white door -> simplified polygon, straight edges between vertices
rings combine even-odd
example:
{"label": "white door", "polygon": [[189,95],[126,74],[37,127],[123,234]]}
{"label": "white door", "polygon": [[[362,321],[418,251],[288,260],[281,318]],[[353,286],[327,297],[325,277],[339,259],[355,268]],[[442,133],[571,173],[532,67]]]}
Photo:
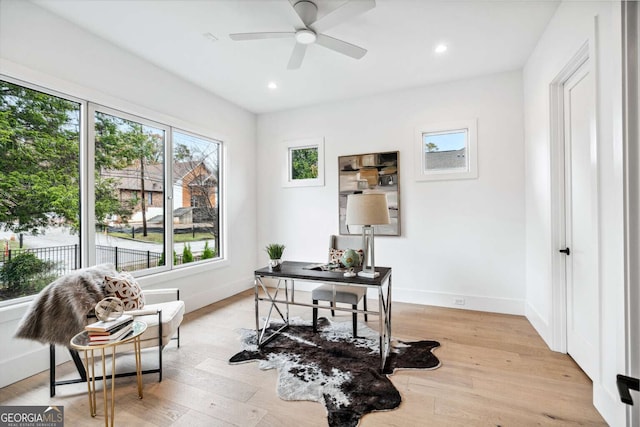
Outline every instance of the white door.
{"label": "white door", "polygon": [[599,367],[599,329],[597,249],[597,188],[595,136],[595,100],[593,83],[587,60],[564,84],[563,92],[564,98],[565,185],[565,225],[567,246],[570,250],[566,254],[567,324],[567,351],[590,378],[594,379]]}

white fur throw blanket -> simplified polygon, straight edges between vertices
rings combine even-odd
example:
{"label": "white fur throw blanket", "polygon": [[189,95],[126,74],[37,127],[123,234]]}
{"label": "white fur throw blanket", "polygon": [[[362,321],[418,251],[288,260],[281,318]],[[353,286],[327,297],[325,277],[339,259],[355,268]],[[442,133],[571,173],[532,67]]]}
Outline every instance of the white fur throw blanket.
{"label": "white fur throw blanket", "polygon": [[104,276],[113,276],[117,274],[113,264],[103,264],[92,267],[77,270],[59,278],[45,287],[36,297],[22,319],[15,334],[15,337],[39,341],[46,344],[53,343],[68,346],[72,337],[82,331],[87,322],[87,314],[94,308],[97,303],[105,297],[103,286]]}

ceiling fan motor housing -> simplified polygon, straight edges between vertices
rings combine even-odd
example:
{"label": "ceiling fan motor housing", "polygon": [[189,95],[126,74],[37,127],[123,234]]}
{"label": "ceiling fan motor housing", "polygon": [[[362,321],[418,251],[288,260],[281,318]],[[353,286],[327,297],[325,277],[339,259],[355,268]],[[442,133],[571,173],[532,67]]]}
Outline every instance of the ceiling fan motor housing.
{"label": "ceiling fan motor housing", "polygon": [[307,0],[301,0],[296,2],[293,7],[304,23],[308,27],[312,23],[316,21],[317,15],[317,8],[316,4],[311,1]]}

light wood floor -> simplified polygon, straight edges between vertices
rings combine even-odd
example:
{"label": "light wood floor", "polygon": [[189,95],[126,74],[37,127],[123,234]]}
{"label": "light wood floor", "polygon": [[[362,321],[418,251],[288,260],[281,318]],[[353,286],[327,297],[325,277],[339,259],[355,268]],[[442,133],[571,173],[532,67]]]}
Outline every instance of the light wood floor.
{"label": "light wood floor", "polygon": [[[402,395],[403,403],[397,410],[366,415],[360,426],[468,426],[607,425],[592,405],[592,384],[586,376],[568,356],[550,351],[524,317],[397,303],[393,304],[393,336],[405,340],[434,339],[442,344],[435,352],[441,361],[441,367],[432,371],[398,371],[390,378]],[[237,328],[252,328],[254,321],[252,292],[244,293],[188,314],[182,326],[181,349],[172,344],[164,350],[165,376],[160,384],[155,374],[146,375],[144,379],[144,400],[137,399],[135,379],[119,378],[116,385],[116,426],[326,426],[326,413],[321,404],[310,402],[285,402],[276,397],[276,372],[260,371],[255,363],[230,366],[227,361],[239,348]],[[98,416],[92,419],[89,415],[85,384],[59,386],[55,398],[49,398],[48,375],[47,371],[0,390],[0,405],[64,405],[66,426],[104,426],[101,395],[98,396]],[[292,313],[308,319],[312,309],[296,307]],[[60,377],[74,373],[72,363],[59,367]],[[337,319],[349,321],[349,314],[338,314]],[[370,326],[375,329],[377,321],[372,316]]]}

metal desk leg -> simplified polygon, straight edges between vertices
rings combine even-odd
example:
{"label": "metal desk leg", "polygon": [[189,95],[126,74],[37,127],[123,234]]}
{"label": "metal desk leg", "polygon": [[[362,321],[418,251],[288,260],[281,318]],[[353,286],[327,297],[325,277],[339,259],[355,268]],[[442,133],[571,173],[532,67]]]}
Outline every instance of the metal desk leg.
{"label": "metal desk leg", "polygon": [[[259,290],[256,284],[256,324],[257,342],[258,348],[267,342],[272,339],[280,332],[289,326],[289,304],[287,298],[286,307],[286,317],[277,305],[276,299],[280,290],[283,279],[278,279],[278,283],[273,297],[269,292],[259,276],[256,277],[256,282],[263,290],[267,298],[263,299],[270,302],[269,310],[264,324],[262,328],[259,327],[259,321],[258,304],[261,299],[258,294]],[[271,319],[274,307],[277,312],[284,323],[283,326],[269,336],[265,338],[266,331]],[[288,299],[287,283],[285,279],[285,294]]]}
{"label": "metal desk leg", "polygon": [[379,315],[378,314],[379,322],[379,346],[381,362],[380,370],[383,374],[385,368],[386,360],[386,350],[385,345],[386,341],[385,337],[386,327],[386,314],[384,310],[384,302],[383,298],[382,287],[378,289]]}
{"label": "metal desk leg", "polygon": [[381,371],[384,372],[387,358],[390,352],[391,336],[391,277],[390,275],[387,283],[386,296],[383,292],[382,285],[378,288],[379,308],[379,327],[381,362]]}
{"label": "metal desk leg", "polygon": [[389,348],[392,336],[392,277],[390,273],[388,280],[387,297],[387,322],[388,328],[387,332],[388,336],[388,344]]}

